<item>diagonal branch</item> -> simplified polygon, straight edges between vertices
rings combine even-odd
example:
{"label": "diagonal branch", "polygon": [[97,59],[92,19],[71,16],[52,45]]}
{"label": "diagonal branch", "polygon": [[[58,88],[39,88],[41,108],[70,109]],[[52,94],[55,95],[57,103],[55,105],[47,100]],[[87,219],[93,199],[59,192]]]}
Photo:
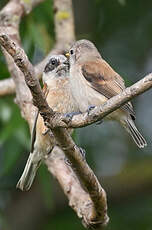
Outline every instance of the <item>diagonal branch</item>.
{"label": "diagonal branch", "polygon": [[[2,49],[3,52],[8,66],[9,72],[10,72],[16,87],[16,91],[18,92],[16,95],[16,103],[20,106],[22,114],[22,115],[28,122],[30,129],[32,128],[33,121],[34,119],[35,109],[33,105],[32,104],[32,97],[30,91],[26,85],[25,82],[24,77],[21,71],[15,66],[14,62],[4,49]],[[24,5],[24,1],[20,0],[10,0],[6,5],[0,12],[0,27],[3,32],[6,30],[9,35],[16,43],[20,45],[21,43],[19,32],[19,25],[22,17],[26,12],[27,14],[26,6]],[[28,1],[28,3],[30,7],[29,11],[29,13],[35,1],[34,0],[32,1]]]}
{"label": "diagonal branch", "polygon": [[[48,158],[45,162],[48,167],[49,171],[55,175],[65,192],[70,202],[70,204],[77,213],[78,216],[82,219],[85,226],[90,227],[98,227],[105,226],[108,221],[106,195],[92,171],[87,164],[85,160],[82,156],[81,150],[76,146],[72,139],[68,134],[65,129],[53,129],[52,131],[59,142],[68,158],[72,162],[71,174],[66,174],[67,180],[69,179],[69,182],[65,183],[64,175],[55,170],[59,162],[66,172],[68,170],[69,166],[65,164],[63,151],[60,158],[56,157],[57,154],[54,154],[54,158]],[[18,32],[20,20],[24,13],[28,13],[31,9],[31,7],[26,6],[22,0],[11,0],[0,13],[0,18],[2,19],[0,22],[1,29],[0,33],[4,32],[1,38],[1,44],[8,64],[9,70],[15,82],[17,95],[17,100],[24,117],[28,122],[30,126],[33,122],[33,114],[35,110],[32,104],[32,99],[31,94],[25,83],[23,73],[26,75],[26,82],[29,86],[33,95],[34,102],[39,108],[44,118],[47,122],[51,122],[50,116],[52,118],[56,115],[48,106],[44,99],[39,85],[37,79],[34,77],[35,71],[38,76],[45,64],[45,60],[40,63],[34,71],[33,67],[28,60],[22,49],[16,44],[20,44],[20,37]],[[59,52],[69,45],[74,39],[74,29],[72,9],[72,4],[71,0],[65,0],[63,5],[60,0],[54,0],[55,17],[55,21],[57,42],[55,46],[56,51]],[[71,186],[71,181],[73,181],[73,185],[70,192],[66,189],[66,185]],[[38,0],[32,0],[28,2],[34,6],[34,2],[41,2]],[[79,194],[83,194],[83,200],[79,198]],[[16,43],[11,42],[5,33]],[[5,48],[13,57],[12,59],[5,50]],[[75,192],[77,187],[79,189],[79,193]],[[12,20],[15,16],[16,21]],[[60,26],[64,24],[64,28]],[[16,62],[15,66],[13,58]],[[75,173],[72,171],[75,170]]]}
{"label": "diagonal branch", "polygon": [[[64,46],[63,48],[61,45],[56,45],[48,54],[43,60],[36,65],[34,66],[35,72],[36,75],[38,79],[41,79],[42,74],[45,66],[48,61],[49,57],[54,54],[58,55],[56,54],[61,54],[65,52]],[[0,80],[0,97],[5,96],[12,94],[14,94],[16,89],[14,88],[16,87],[13,78],[12,80],[13,76],[12,76],[11,78],[3,79],[5,80]]]}
{"label": "diagonal branch", "polygon": [[[83,220],[86,226],[93,227],[105,226],[108,222],[107,209],[107,204],[105,191],[104,191],[93,172],[87,164],[85,160],[82,155],[82,150],[78,147],[75,144],[68,132],[63,128],[53,128],[52,131],[56,139],[63,150],[68,159],[69,159],[76,174],[81,180],[81,182],[86,190],[88,191],[90,197],[93,204],[92,207],[92,212],[89,213],[88,217],[86,212],[84,217],[83,215]],[[57,115],[49,107],[45,101],[38,81],[35,76],[34,68],[30,63],[24,51],[14,42],[5,34],[0,30],[0,43],[3,47],[12,57],[15,63],[22,72],[24,74],[26,83],[30,89],[33,96],[34,104],[39,108],[40,112],[43,117],[44,121],[52,127],[51,118],[55,118],[53,117]]]}
{"label": "diagonal branch", "polygon": [[109,114],[123,105],[135,97],[139,95],[152,88],[152,73],[151,73],[147,75],[142,79],[130,87],[126,88],[122,93],[109,99],[107,102],[100,106],[96,107],[89,112],[84,113],[82,114],[72,116],[74,117],[70,120],[66,120],[65,116],[61,115],[57,117],[56,116],[53,122],[54,126],[59,127],[64,127],[69,128],[67,127],[74,128],[83,127],[91,124],[95,122],[99,121]]}
{"label": "diagonal branch", "polygon": [[51,154],[45,161],[45,162],[48,166],[49,171],[56,177],[60,184],[65,194],[68,198],[69,202],[69,204],[76,212],[79,218],[80,218],[85,221],[84,222],[84,223],[88,223],[87,216],[88,218],[93,211],[93,205],[88,192],[82,188],[80,181],[72,169],[70,165],[66,164],[65,163],[65,156],[60,148],[56,146]]}
{"label": "diagonal branch", "polygon": [[[50,51],[46,58],[35,66],[36,77],[40,78],[44,68],[49,56],[52,54],[60,54],[66,51],[64,49],[68,49],[70,44],[75,40],[74,27],[73,15],[72,8],[72,4],[71,0],[67,0],[61,3],[61,1],[59,0],[55,0],[54,3],[54,15],[56,38],[57,43],[54,48]],[[21,43],[20,38],[18,32],[18,28],[21,18],[24,14],[29,14],[31,11],[33,7],[34,7],[45,0],[31,0],[27,2],[28,1],[16,0],[12,0],[1,10],[0,15],[0,26],[4,28],[5,30],[7,27],[7,33],[11,38],[19,44]],[[0,91],[0,96],[4,96],[6,95],[15,93],[15,87],[14,82],[10,79],[9,79],[5,81],[5,88],[4,91],[1,87],[4,83],[0,81]],[[11,62],[6,55],[7,59],[8,65],[11,73],[13,68],[12,69],[10,64]],[[16,17],[15,23],[14,20],[14,14]],[[17,101],[20,101],[20,98],[17,98]],[[14,76],[12,73],[12,77],[14,77],[15,73]]]}

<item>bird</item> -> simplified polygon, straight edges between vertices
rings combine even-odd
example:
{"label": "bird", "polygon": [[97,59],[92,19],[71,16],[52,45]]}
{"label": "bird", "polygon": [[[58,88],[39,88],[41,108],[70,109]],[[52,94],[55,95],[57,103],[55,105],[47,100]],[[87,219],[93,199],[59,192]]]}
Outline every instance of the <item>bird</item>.
{"label": "bird", "polygon": [[[70,76],[69,80],[72,94],[76,101],[80,112],[85,112],[92,108],[96,106],[102,105],[115,95],[119,94],[126,88],[125,83],[122,77],[103,59],[96,47],[91,41],[84,39],[75,42],[71,47],[69,51],[66,56],[69,56],[70,70]],[[132,105],[130,101],[120,108],[110,114],[103,119],[108,120],[113,120],[119,122],[131,136],[138,147],[141,148],[145,147],[147,144],[144,138],[138,130],[134,122],[135,120],[135,113]]]}
{"label": "bird", "polygon": [[[67,59],[64,55],[51,55],[44,69],[42,78],[44,86],[43,91],[46,97],[46,100],[48,104],[54,111],[65,114],[69,114],[77,109],[75,101],[72,96],[69,84],[69,65]],[[51,152],[55,145],[57,145],[56,141],[52,133],[46,129],[43,119],[37,110],[33,127],[31,142],[31,151],[24,170],[22,175],[18,182],[16,187],[24,191],[29,190],[32,184],[36,174],[37,170],[44,158],[48,156]],[[69,129],[70,134],[73,132]]]}

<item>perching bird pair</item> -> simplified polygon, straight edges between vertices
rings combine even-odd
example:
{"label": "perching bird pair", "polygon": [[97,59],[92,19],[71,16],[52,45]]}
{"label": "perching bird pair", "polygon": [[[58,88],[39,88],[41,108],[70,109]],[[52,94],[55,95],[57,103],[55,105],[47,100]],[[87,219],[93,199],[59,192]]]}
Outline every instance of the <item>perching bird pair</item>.
{"label": "perching bird pair", "polygon": [[[69,55],[69,61],[64,55],[55,55],[51,56],[49,61],[45,67],[43,74],[43,82],[46,87],[46,99],[50,107],[55,111],[62,113],[86,112],[93,106],[97,106],[102,104],[112,97],[122,92],[125,88],[124,81],[119,74],[114,71],[111,67],[101,56],[94,44],[87,40],[79,40],[70,48]],[[17,187],[23,190],[28,190],[31,186],[38,168],[41,162],[48,153],[50,153],[53,148],[56,144],[52,134],[50,138],[49,132],[44,136],[45,128],[42,117],[38,115],[35,138],[32,138],[35,142],[29,157],[23,173],[17,185]],[[145,140],[140,133],[134,124],[135,114],[131,103],[130,102],[108,115],[105,120],[109,119],[117,121],[122,125],[131,136],[139,148],[144,148],[147,144]]]}

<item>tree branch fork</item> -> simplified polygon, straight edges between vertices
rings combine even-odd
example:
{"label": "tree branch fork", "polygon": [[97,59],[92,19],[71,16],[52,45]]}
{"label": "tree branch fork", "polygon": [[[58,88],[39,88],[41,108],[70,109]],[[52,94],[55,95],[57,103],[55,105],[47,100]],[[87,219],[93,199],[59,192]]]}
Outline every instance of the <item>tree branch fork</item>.
{"label": "tree branch fork", "polygon": [[[16,50],[16,46],[14,42],[10,40],[6,33],[2,33],[0,30],[0,42],[1,44],[13,58],[17,66],[19,67],[26,77],[27,84],[30,87],[32,94],[36,94],[33,97],[33,104],[38,107],[42,116],[44,117],[45,123],[48,127],[52,129],[61,127],[66,128],[78,128],[87,126],[101,120],[109,114],[119,108],[132,99],[137,96],[152,88],[152,73],[147,75],[136,83],[131,86],[127,88],[120,94],[113,97],[103,104],[94,108],[90,112],[86,112],[81,114],[75,115],[71,118],[63,114],[58,113],[53,111],[48,105],[44,97],[40,100],[38,104],[37,103],[39,96],[38,90],[42,94],[40,87],[37,83],[37,79],[32,80],[30,72],[26,72],[27,67],[22,65],[24,64],[22,58],[22,54],[21,54],[23,50],[19,46]],[[31,66],[27,59],[25,65],[28,63],[28,68],[34,72],[33,66]],[[37,85],[37,89],[35,93],[34,91],[36,84]],[[38,94],[38,97],[35,101],[35,98]]]}
{"label": "tree branch fork", "polygon": [[[9,37],[8,35],[4,33],[0,30],[0,45],[10,54],[18,68],[21,70],[24,75],[26,83],[32,93],[34,105],[38,108],[46,124],[49,124],[49,129],[51,126],[51,130],[59,145],[63,150],[67,158],[70,160],[72,169],[74,170],[74,172],[80,180],[84,187],[88,192],[89,196],[89,200],[87,203],[85,200],[85,205],[80,206],[74,205],[74,209],[81,208],[81,215],[83,218],[83,222],[86,227],[92,227],[97,228],[105,226],[108,222],[109,219],[107,215],[107,205],[106,194],[104,190],[99,183],[98,180],[93,172],[86,162],[82,155],[82,150],[76,145],[71,137],[65,128],[54,127],[52,123],[60,114],[54,112],[48,105],[45,99],[40,86],[38,79],[36,78],[34,68],[29,61],[23,49],[13,41]],[[90,204],[86,212],[86,207],[89,203]],[[80,214],[77,212],[78,216]]]}
{"label": "tree branch fork", "polygon": [[[0,44],[12,57],[16,65],[21,71],[24,75],[26,83],[30,90],[32,94],[33,98],[33,103],[39,110],[44,120],[47,127],[51,129],[60,146],[64,151],[65,154],[68,158],[73,166],[75,175],[78,177],[83,184],[84,188],[88,191],[86,200],[86,195],[84,193],[86,205],[84,209],[83,205],[78,206],[69,199],[74,207],[79,217],[83,217],[83,221],[87,227],[93,227],[95,228],[107,225],[108,220],[107,211],[107,204],[105,191],[102,188],[93,172],[87,164],[85,160],[82,156],[81,150],[74,142],[71,137],[68,133],[65,128],[74,128],[83,127],[91,124],[100,120],[129,101],[133,98],[143,93],[148,89],[152,88],[152,73],[151,73],[130,87],[126,88],[122,93],[110,99],[104,104],[100,106],[96,107],[88,113],[85,113],[73,116],[72,119],[67,118],[64,114],[60,114],[53,111],[49,106],[46,101],[41,89],[40,85],[36,76],[35,70],[33,66],[29,61],[23,49],[15,42],[11,40],[7,33],[0,29]],[[49,159],[46,160],[50,166],[50,171],[53,171],[58,180],[63,182],[62,176],[56,171],[55,173],[55,168],[51,167],[51,163],[53,160],[49,162]],[[60,160],[56,158],[56,162],[60,162],[61,165],[67,168]],[[77,185],[80,191],[82,191],[78,180]],[[62,187],[65,189],[65,183]],[[77,210],[81,207],[81,211]],[[64,192],[68,194],[67,190]]]}
{"label": "tree branch fork", "polygon": [[[5,81],[0,81],[0,88],[4,88],[0,94],[2,96],[12,93],[16,90],[16,101],[20,108],[22,116],[28,123],[30,128],[32,128],[34,116],[36,109],[33,105],[34,103],[37,106],[44,120],[53,127],[52,123],[55,118],[61,114],[54,113],[48,105],[41,90],[37,77],[39,78],[51,54],[61,54],[67,45],[75,40],[73,15],[72,8],[72,0],[55,0],[53,1],[55,9],[54,15],[54,19],[56,38],[56,43],[54,47],[43,61],[34,67],[29,61],[25,53],[21,48],[21,41],[19,33],[19,24],[23,16],[33,10],[33,7],[45,0],[29,0],[27,8],[22,0],[10,0],[0,12],[1,21],[0,22],[0,30],[2,51],[6,59],[7,65],[12,78]],[[69,201],[69,205],[75,210],[79,218],[81,218],[85,227],[92,228],[102,228],[108,223],[106,194],[95,175],[82,155],[82,150],[74,142],[65,128],[54,127],[52,131],[60,147],[56,146],[55,147],[50,155],[44,161],[49,171],[56,177]],[[66,12],[68,16],[66,19],[57,17],[58,13],[63,11]],[[65,161],[65,155],[71,163],[69,166]],[[7,82],[9,82],[8,87],[6,87]],[[15,17],[17,20],[13,21]],[[33,104],[32,102],[32,95],[33,97]]]}
{"label": "tree branch fork", "polygon": [[138,81],[138,82],[127,88],[121,93],[113,97],[106,102],[100,106],[98,106],[91,110],[91,111],[76,115],[75,115],[70,119],[64,115],[56,116],[52,122],[55,128],[56,127],[74,128],[78,128],[87,126],[92,124],[98,121],[100,121],[105,117],[131,100],[132,99],[148,90],[152,88],[152,73],[150,73],[147,75],[142,79]]}

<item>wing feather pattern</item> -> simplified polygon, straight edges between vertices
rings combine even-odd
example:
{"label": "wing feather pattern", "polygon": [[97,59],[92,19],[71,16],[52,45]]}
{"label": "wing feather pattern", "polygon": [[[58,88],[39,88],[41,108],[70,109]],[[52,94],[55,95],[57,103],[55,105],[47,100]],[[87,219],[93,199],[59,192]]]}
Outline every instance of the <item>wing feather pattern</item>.
{"label": "wing feather pattern", "polygon": [[[82,66],[82,72],[84,77],[87,81],[90,87],[91,87],[103,95],[108,99],[119,94],[120,93],[125,89],[125,85],[124,81],[110,66],[110,65],[103,60],[99,60],[99,59],[95,61],[89,61]],[[130,102],[121,107],[125,110],[128,111],[133,119],[135,119],[135,114],[131,103]]]}

